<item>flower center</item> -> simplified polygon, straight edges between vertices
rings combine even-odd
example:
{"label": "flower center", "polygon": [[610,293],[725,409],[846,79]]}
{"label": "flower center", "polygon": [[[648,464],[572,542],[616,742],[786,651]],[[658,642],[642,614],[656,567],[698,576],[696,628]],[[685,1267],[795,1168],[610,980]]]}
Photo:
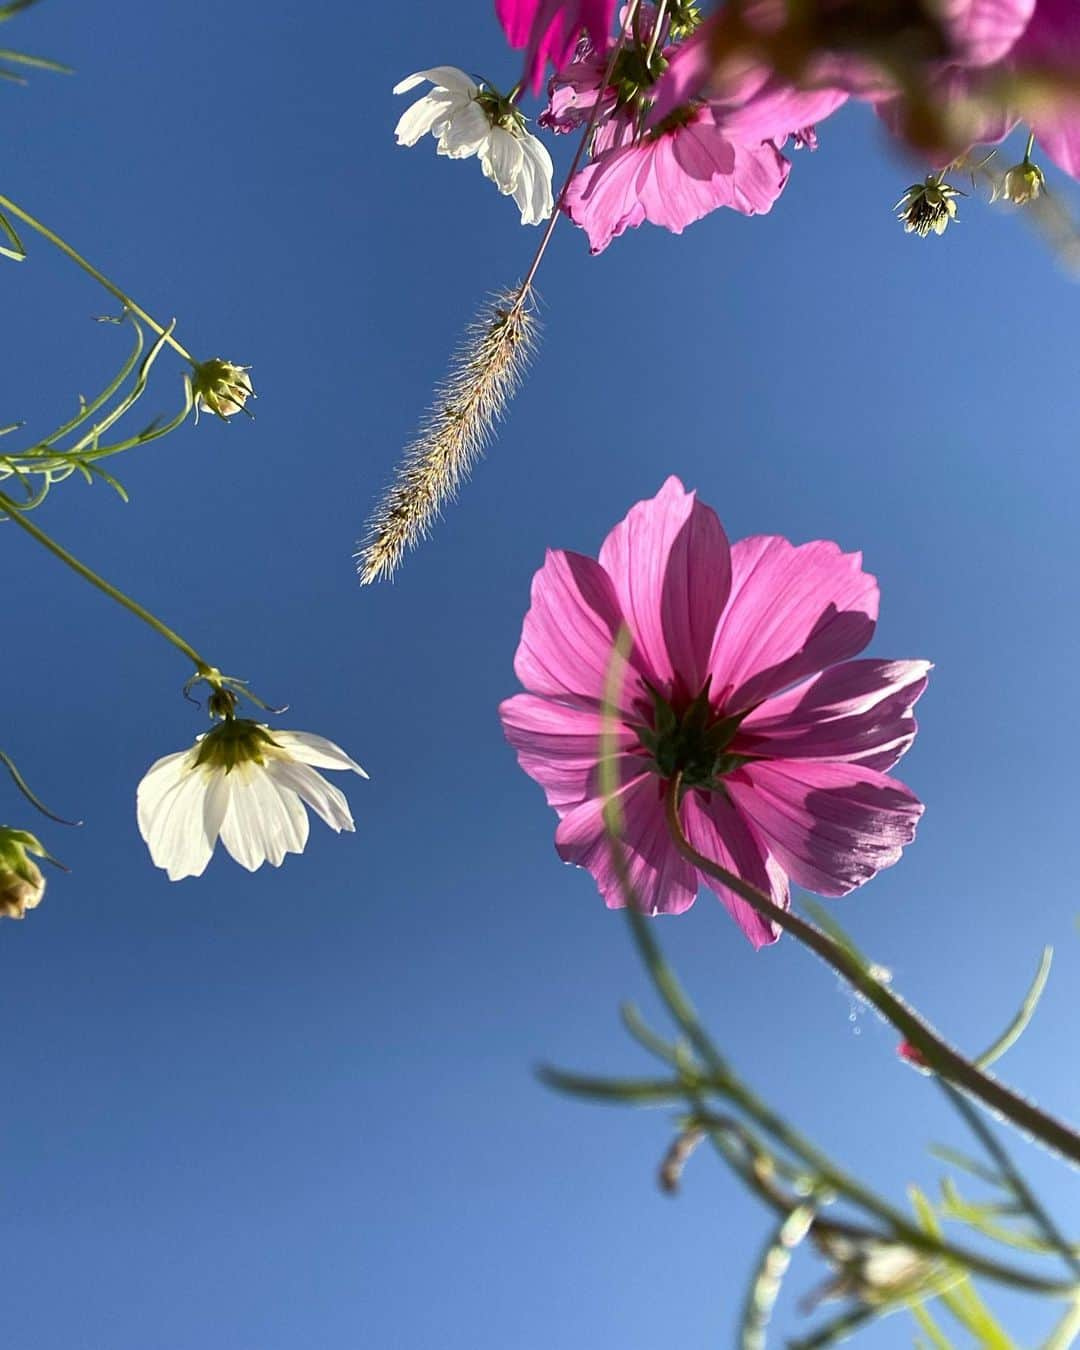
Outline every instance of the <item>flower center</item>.
{"label": "flower center", "polygon": [[681,773],[682,784],[687,788],[720,789],[722,778],[753,758],[729,752],[729,747],[746,713],[724,717],[718,716],[709,704],[707,686],[680,714],[653,690],[654,723],[652,728],[644,727],[639,730],[640,743],[649,753],[651,771],[668,780]]}
{"label": "flower center", "polygon": [[223,768],[227,774],[238,765],[247,762],[263,763],[267,755],[267,748],[275,745],[267,728],[249,719],[236,719],[229,717],[202,738],[195,763],[196,767],[203,766]]}

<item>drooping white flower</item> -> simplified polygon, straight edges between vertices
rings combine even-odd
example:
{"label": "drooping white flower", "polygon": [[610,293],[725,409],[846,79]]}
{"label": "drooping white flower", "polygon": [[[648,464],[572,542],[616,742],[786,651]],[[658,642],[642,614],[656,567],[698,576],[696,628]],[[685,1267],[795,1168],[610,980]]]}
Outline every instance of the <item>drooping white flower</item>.
{"label": "drooping white flower", "polygon": [[551,215],[554,205],[552,191],[553,164],[544,144],[525,129],[524,119],[513,103],[488,86],[480,87],[461,70],[448,66],[440,66],[412,74],[394,87],[395,95],[407,92],[426,80],[434,87],[409,108],[398,121],[395,134],[398,145],[412,146],[429,132],[438,141],[438,153],[453,158],[479,157],[484,172],[504,195],[512,195],[520,210],[522,224],[538,224]]}
{"label": "drooping white flower", "polygon": [[266,862],[279,867],[287,853],[302,853],[308,839],[309,823],[305,803],[336,832],[355,830],[346,797],[315,769],[350,770],[366,778],[364,770],[333,742],[309,733],[272,729],[250,720],[227,718],[188,749],[160,758],[142,778],[137,791],[137,823],[154,861],[174,881],[203,874],[219,837],[230,855],[250,872]]}

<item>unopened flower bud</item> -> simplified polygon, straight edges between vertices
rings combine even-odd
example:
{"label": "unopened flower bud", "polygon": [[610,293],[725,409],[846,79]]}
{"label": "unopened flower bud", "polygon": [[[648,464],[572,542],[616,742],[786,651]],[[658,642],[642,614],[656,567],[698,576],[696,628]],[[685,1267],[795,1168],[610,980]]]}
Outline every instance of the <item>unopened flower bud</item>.
{"label": "unopened flower bud", "polygon": [[247,372],[249,367],[238,366],[218,358],[196,364],[192,377],[192,385],[197,411],[209,411],[223,418],[231,417],[244,409],[248,399],[255,396],[251,380]]}
{"label": "unopened flower bud", "polygon": [[1026,159],[1007,171],[1000,186],[999,196],[1018,205],[1023,205],[1038,198],[1045,187],[1045,177],[1041,167]]}
{"label": "unopened flower bud", "polygon": [[33,909],[41,902],[45,888],[45,880],[36,863],[28,855],[28,851],[45,857],[45,850],[36,837],[25,831],[0,826],[0,917],[22,919],[28,909]]}
{"label": "unopened flower bud", "polygon": [[916,232],[924,239],[931,231],[939,235],[943,234],[949,223],[957,217],[957,206],[955,198],[964,194],[946,183],[939,174],[929,174],[923,183],[913,184],[896,205],[897,216],[904,224],[905,232]]}

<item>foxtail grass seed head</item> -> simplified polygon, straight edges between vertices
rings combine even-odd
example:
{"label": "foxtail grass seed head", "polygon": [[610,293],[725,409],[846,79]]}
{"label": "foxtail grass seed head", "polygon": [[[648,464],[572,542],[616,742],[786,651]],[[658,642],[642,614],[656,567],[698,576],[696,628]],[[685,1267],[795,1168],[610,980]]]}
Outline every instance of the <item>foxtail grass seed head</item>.
{"label": "foxtail grass seed head", "polygon": [[950,222],[957,218],[957,204],[955,199],[964,194],[947,183],[938,174],[929,174],[923,183],[913,184],[896,205],[897,218],[904,223],[905,232],[914,232],[924,239],[932,232],[942,236]]}
{"label": "foxtail grass seed head", "polygon": [[40,870],[29,854],[45,856],[45,850],[35,836],[25,831],[0,826],[0,918],[23,919],[27,910],[35,908],[43,898],[46,882]]}
{"label": "foxtail grass seed head", "polygon": [[355,558],[362,585],[392,576],[408,551],[425,539],[445,505],[453,500],[492,436],[527,367],[536,336],[536,322],[523,301],[507,291],[494,296],[471,327],[413,441],[405,451],[393,481],[373,513]]}
{"label": "foxtail grass seed head", "polygon": [[197,411],[210,412],[224,419],[246,410],[247,399],[255,397],[251,379],[247,373],[250,367],[239,366],[218,357],[196,365],[192,377],[192,389]]}

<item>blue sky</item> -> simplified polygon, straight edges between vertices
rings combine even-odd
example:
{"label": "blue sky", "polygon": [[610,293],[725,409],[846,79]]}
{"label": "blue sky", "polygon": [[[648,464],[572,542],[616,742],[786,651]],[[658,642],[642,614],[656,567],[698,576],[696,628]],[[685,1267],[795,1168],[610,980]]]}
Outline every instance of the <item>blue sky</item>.
{"label": "blue sky", "polygon": [[[537,237],[470,164],[394,147],[395,81],[420,66],[453,62],[509,86],[518,72],[486,4],[385,7],[117,0],[107,8],[50,0],[5,28],[5,42],[71,62],[79,73],[0,89],[8,146],[2,190],[65,234],[198,352],[252,364],[259,419],[191,426],[118,466],[132,503],[72,480],[38,515],[42,525],[270,700],[292,705],[282,723],[337,738],[373,775],[347,784],[358,833],[339,839],[315,824],[306,855],[252,876],[218,857],[202,880],[173,885],[151,867],[134,825],[134,787],[150,761],[189,742],[205,723],[179,695],[187,670],[175,651],[9,529],[0,538],[8,588],[2,739],[44,799],[87,825],[40,832],[70,866],[29,921],[0,930],[4,1134],[0,1229],[9,1260],[0,1336],[18,1350],[411,1349],[728,1345],[766,1219],[709,1157],[695,1159],[678,1200],[657,1193],[654,1172],[671,1134],[665,1114],[586,1106],[553,1096],[532,1074],[539,1061],[614,1073],[647,1069],[616,1021],[623,998],[653,1009],[621,920],[553,853],[553,818],[503,742],[495,708],[516,687],[511,665],[531,576],[549,545],[592,552],[626,508],[676,472],[718,510],[732,539],[761,531],[861,548],[884,593],[872,655],[931,658],[937,667],[902,775],[928,804],[918,840],[900,864],[835,911],[907,995],[963,1047],[977,1052],[1011,1015],[1048,941],[1056,964],[1036,1025],[1002,1065],[1003,1075],[1048,1107],[1080,1115],[1073,1051],[1080,945],[1074,877],[1077,743],[1077,292],[1023,220],[968,201],[944,239],[905,237],[889,209],[918,171],[892,154],[870,115],[853,108],[830,120],[769,218],[718,213],[677,238],[644,227],[590,260],[581,233],[561,224],[539,279],[545,329],[540,354],[495,447],[432,539],[389,587],[357,588],[349,553],[460,332],[485,295],[522,275]],[[926,1140],[968,1145],[927,1081],[896,1063],[893,1035],[790,941],[757,954],[709,898],[658,931],[721,1045],[766,1099],[898,1202],[908,1179],[936,1183]],[[42,432],[117,365],[126,335],[88,321],[111,305],[69,262],[31,238],[31,260],[0,270],[6,333],[0,417]],[[1077,1179],[1028,1148],[1025,1161],[1066,1220],[1077,1212]],[[1045,1329],[1046,1311],[990,1293],[1024,1340]],[[778,1324],[793,1331],[795,1298],[820,1276],[808,1259],[795,1266]],[[161,361],[152,411],[173,407],[180,369]],[[871,1347],[911,1342],[898,1320],[865,1337]],[[37,827],[5,788],[0,816]]]}

